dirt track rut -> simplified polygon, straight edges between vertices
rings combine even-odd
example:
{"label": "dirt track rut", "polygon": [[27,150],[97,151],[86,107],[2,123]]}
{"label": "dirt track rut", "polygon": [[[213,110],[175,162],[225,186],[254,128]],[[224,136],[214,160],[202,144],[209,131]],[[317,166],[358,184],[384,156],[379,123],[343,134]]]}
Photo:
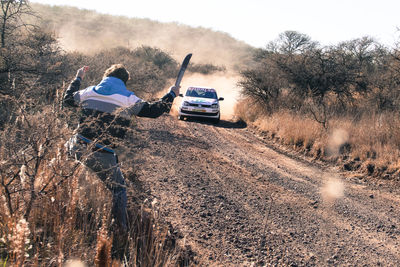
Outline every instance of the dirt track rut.
{"label": "dirt track rut", "polygon": [[202,265],[215,266],[283,265],[288,266],[365,266],[400,266],[400,219],[400,199],[398,190],[392,190],[393,186],[384,181],[373,183],[361,178],[345,178],[336,170],[292,155],[264,140],[242,125],[226,121],[216,125],[202,121],[179,121],[175,117],[167,115],[155,120],[139,118],[137,127],[133,130],[132,153],[137,177],[143,189],[151,200],[157,199],[157,207],[162,217],[181,233],[180,243],[190,245]]}

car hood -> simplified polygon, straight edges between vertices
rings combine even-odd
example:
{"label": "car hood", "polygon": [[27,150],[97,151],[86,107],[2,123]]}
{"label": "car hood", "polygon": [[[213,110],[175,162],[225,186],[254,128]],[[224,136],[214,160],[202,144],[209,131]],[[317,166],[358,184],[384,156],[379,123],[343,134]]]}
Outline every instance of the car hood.
{"label": "car hood", "polygon": [[218,100],[216,99],[203,98],[195,97],[189,97],[185,96],[183,99],[183,101],[186,101],[193,104],[201,104],[210,105],[218,103]]}

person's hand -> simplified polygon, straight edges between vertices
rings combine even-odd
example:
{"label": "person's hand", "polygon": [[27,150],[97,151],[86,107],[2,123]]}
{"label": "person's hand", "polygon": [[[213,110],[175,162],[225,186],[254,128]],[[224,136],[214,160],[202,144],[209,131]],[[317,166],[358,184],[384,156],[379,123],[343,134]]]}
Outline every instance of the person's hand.
{"label": "person's hand", "polygon": [[89,70],[89,66],[85,66],[81,68],[77,71],[76,78],[78,78],[79,77],[82,81],[87,71]]}
{"label": "person's hand", "polygon": [[180,88],[180,86],[171,86],[170,88],[170,92],[172,92],[176,95],[174,96],[179,96]]}

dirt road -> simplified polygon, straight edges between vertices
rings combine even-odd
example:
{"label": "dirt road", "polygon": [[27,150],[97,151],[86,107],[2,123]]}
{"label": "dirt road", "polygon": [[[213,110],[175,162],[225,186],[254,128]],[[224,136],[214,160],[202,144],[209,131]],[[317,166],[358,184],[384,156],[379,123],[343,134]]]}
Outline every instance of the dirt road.
{"label": "dirt road", "polygon": [[182,234],[179,243],[190,245],[203,265],[220,266],[282,265],[287,266],[400,266],[400,194],[387,182],[369,182],[361,178],[345,178],[336,170],[290,154],[276,147],[255,134],[247,127],[227,121],[215,125],[202,121],[180,121],[169,115],[154,120],[139,118],[137,127],[133,131],[132,155],[136,172],[141,188],[156,205],[164,219]]}

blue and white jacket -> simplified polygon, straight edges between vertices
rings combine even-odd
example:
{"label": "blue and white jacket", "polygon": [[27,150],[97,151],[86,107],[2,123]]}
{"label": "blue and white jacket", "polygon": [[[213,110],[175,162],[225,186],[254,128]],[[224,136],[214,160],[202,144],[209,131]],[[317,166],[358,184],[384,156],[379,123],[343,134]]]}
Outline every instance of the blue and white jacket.
{"label": "blue and white jacket", "polygon": [[102,80],[98,85],[79,90],[81,81],[79,77],[70,84],[64,95],[63,104],[75,107],[81,107],[79,122],[77,133],[92,141],[101,143],[107,146],[113,147],[113,138],[124,138],[127,128],[130,124],[131,118],[134,115],[142,117],[146,117],[155,118],[170,110],[172,102],[176,96],[172,91],[166,94],[161,100],[151,103],[144,101],[127,89],[123,81],[114,77],[108,77]]}

